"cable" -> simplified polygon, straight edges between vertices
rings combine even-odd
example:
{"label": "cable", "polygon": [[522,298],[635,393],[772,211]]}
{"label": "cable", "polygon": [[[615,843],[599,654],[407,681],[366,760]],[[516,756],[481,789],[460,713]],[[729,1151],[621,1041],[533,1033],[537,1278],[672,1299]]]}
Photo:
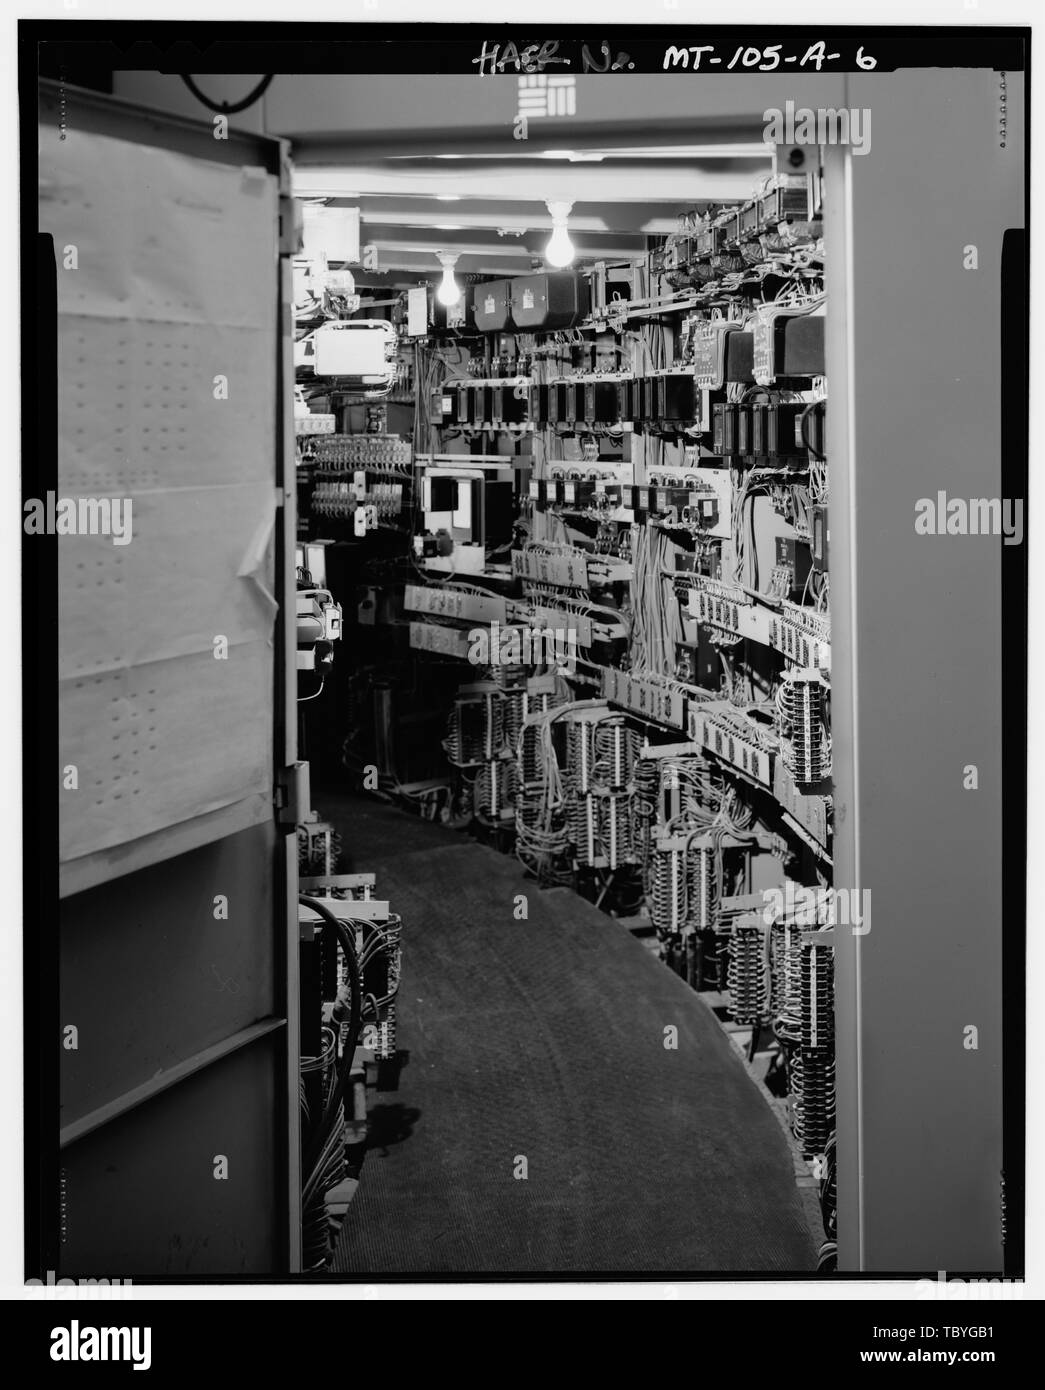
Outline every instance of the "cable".
{"label": "cable", "polygon": [[248,96],[236,103],[216,103],[197,87],[190,74],[180,74],[184,83],[197,99],[210,110],[225,115],[237,114],[247,109],[261,98],[273,80],[275,74],[266,74]]}
{"label": "cable", "polygon": [[811,442],[807,432],[807,419],[811,412],[821,403],[814,401],[809,404],[800,416],[800,429],[802,441],[808,451],[811,458],[817,461],[822,461],[826,460],[826,455],[818,451]]}
{"label": "cable", "polygon": [[322,694],[325,684],[325,673],[320,682],[319,688],[311,695],[304,697],[299,697],[296,703],[306,703],[317,698]]}
{"label": "cable", "polygon": [[333,928],[345,953],[350,991],[350,1013],[344,1046],[335,1084],[328,1099],[324,1113],[303,1157],[302,1170],[304,1174],[311,1175],[333,1132],[351,1071],[362,1017],[362,990],[357,953],[352,936],[345,924],[336,917],[327,905],[312,897],[299,894],[299,904],[307,907],[318,914],[326,925]]}

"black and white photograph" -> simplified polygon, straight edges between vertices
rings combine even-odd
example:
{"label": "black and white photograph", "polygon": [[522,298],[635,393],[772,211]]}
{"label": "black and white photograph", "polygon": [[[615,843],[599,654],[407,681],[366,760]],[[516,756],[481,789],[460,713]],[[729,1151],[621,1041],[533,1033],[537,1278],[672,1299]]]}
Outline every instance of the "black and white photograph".
{"label": "black and white photograph", "polygon": [[12,1182],[25,1188],[7,1251],[23,1312],[46,1298],[39,1365],[121,1361],[137,1370],[183,1367],[197,1301],[176,1339],[135,1319],[135,1297],[292,1295],[308,1300],[409,1297],[778,1300],[751,1368],[774,1367],[795,1301],[885,1297],[844,1335],[841,1362],[1005,1362],[1002,1323],[1042,1266],[1028,1158],[1035,1051],[1027,947],[1039,842],[1028,835],[1028,724],[1039,657],[1028,587],[1030,459],[1030,6],[852,12],[695,5],[424,8],[363,0],[314,11],[232,6],[208,20],[71,6],[17,24],[21,242],[13,242],[9,424],[22,460],[9,560],[22,608],[7,660],[21,671],[21,800],[7,879],[21,884],[20,955],[10,957]]}

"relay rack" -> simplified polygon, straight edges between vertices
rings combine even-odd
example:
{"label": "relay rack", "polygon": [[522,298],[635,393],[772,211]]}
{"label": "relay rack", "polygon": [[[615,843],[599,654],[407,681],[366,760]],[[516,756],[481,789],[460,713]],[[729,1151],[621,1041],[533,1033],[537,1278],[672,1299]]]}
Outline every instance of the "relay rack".
{"label": "relay rack", "polygon": [[790,1131],[805,1160],[819,1164],[832,1140],[831,923],[763,913],[763,893],[788,887],[824,893],[832,881],[830,571],[822,183],[816,159],[806,172],[778,171],[738,207],[685,211],[675,234],[654,240],[638,261],[480,281],[470,289],[466,328],[433,330],[415,352],[421,508],[403,607],[415,688],[446,687],[444,815],[514,854],[540,885],[566,884],[650,933],[660,958],[699,992],[720,991],[735,1023],[750,1030],[751,1057],[766,1038],[786,1077]]}

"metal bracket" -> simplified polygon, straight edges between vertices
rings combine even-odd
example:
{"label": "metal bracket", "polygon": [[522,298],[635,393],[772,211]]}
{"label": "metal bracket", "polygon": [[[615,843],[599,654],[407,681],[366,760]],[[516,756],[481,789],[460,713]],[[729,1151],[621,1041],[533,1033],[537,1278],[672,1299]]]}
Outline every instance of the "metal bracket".
{"label": "metal bracket", "polygon": [[302,243],[302,227],[300,205],[292,196],[281,194],[279,198],[278,212],[279,216],[279,239],[278,252],[281,257],[295,256],[299,253]]}
{"label": "metal bracket", "polygon": [[310,795],[309,762],[300,761],[284,768],[277,774],[274,787],[274,803],[277,813],[277,823],[287,827],[294,827],[303,823],[310,810]]}

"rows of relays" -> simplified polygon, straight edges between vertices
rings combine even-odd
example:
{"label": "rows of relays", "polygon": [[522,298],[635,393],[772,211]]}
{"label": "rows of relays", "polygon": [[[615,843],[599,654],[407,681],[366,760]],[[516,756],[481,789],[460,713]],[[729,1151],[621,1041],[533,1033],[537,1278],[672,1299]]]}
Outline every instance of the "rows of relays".
{"label": "rows of relays", "polygon": [[[819,175],[780,175],[741,206],[681,219],[683,226],[632,272],[599,263],[585,271],[548,272],[475,287],[474,323],[483,334],[536,334],[516,344],[516,374],[495,337],[469,379],[444,380],[420,406],[433,426],[471,441],[478,429],[533,441],[533,468],[522,476],[521,495],[531,534],[511,549],[512,590],[481,595],[461,582],[459,611],[437,610],[434,591],[414,585],[408,592],[412,644],[443,655],[466,655],[465,622],[489,622],[492,604],[505,631],[570,631],[580,652],[577,670],[563,660],[491,664],[460,687],[448,719],[445,750],[478,825],[495,831],[542,885],[568,884],[621,915],[646,914],[663,960],[698,990],[722,990],[734,1023],[752,1028],[751,1054],[769,1028],[783,1066],[790,1126],[799,1150],[819,1177],[833,1168],[834,1101],[830,686],[825,331]],[[782,527],[756,523],[771,555],[755,579],[745,574],[741,546],[756,551],[754,496],[766,498]],[[590,332],[617,335],[619,370],[588,370],[598,353],[570,355]],[[767,883],[789,904],[773,915],[764,907]],[[642,614],[657,657],[635,641]],[[825,1235],[834,1237],[833,1198],[824,1205]]]}

